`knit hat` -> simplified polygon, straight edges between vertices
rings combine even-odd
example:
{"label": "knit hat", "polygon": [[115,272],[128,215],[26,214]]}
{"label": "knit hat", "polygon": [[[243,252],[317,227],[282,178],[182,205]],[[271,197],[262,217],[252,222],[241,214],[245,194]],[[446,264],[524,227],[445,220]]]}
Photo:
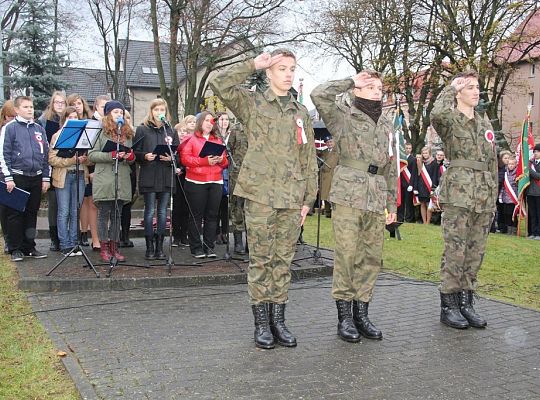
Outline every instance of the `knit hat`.
{"label": "knit hat", "polygon": [[120,109],[124,111],[125,111],[125,106],[120,102],[116,100],[111,100],[107,102],[104,107],[104,115],[106,115],[110,113],[113,109]]}
{"label": "knit hat", "polygon": [[536,144],[533,149],[533,151],[540,151],[540,143],[538,144]]}

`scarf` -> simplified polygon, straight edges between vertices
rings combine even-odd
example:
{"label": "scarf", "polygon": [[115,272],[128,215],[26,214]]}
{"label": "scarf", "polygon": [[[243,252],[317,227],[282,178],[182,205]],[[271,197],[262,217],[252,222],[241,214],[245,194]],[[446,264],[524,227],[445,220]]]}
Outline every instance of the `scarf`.
{"label": "scarf", "polygon": [[382,101],[378,101],[361,98],[355,96],[353,100],[353,106],[360,110],[366,114],[377,124],[378,120],[382,113]]}

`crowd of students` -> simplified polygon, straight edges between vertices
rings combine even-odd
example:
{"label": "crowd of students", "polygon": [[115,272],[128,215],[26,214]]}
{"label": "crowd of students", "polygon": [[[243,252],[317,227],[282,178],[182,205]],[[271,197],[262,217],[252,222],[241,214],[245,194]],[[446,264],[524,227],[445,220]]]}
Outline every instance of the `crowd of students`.
{"label": "crowd of students", "polygon": [[[76,93],[66,96],[63,92],[55,91],[45,111],[35,120],[32,97],[22,96],[4,103],[0,113],[0,159],[2,178],[8,192],[18,188],[31,192],[23,212],[1,205],[0,216],[6,251],[13,261],[22,261],[25,257],[42,258],[48,256],[35,248],[37,215],[41,202],[42,193],[46,193],[49,230],[51,240],[50,251],[59,251],[66,256],[83,255],[78,246],[90,246],[88,233],[90,231],[92,249],[99,252],[102,260],[109,263],[113,256],[120,262],[126,259],[119,249],[123,247],[133,247],[133,242],[128,239],[131,220],[131,206],[137,192],[144,197],[144,227],[146,246],[145,259],[164,259],[163,243],[166,235],[167,211],[172,199],[173,246],[189,246],[192,254],[196,258],[215,257],[214,244],[228,242],[228,202],[227,175],[228,159],[225,151],[219,156],[199,157],[199,153],[206,140],[226,145],[230,132],[227,113],[218,115],[216,121],[211,113],[203,112],[197,117],[189,115],[173,128],[168,124],[169,116],[167,103],[159,98],[152,101],[141,125],[134,129],[130,115],[123,104],[105,95],[96,97],[92,112],[86,100]],[[101,131],[92,148],[86,151],[70,152],[61,151],[55,147],[65,122],[72,119],[93,119],[101,122]],[[107,149],[108,141],[115,143],[119,151]],[[156,149],[164,147],[166,151],[156,154]]]}
{"label": "crowd of students", "polygon": [[[199,157],[199,152],[206,141],[227,145],[232,136],[232,155],[237,138],[231,129],[228,114],[203,112],[197,116],[189,115],[173,128],[168,124],[169,114],[167,103],[159,98],[152,101],[141,125],[134,129],[128,112],[123,104],[105,95],[96,96],[91,110],[86,100],[77,93],[66,96],[64,92],[55,91],[42,115],[34,121],[33,99],[23,96],[5,102],[0,112],[0,158],[2,178],[10,192],[15,186],[30,191],[30,196],[24,213],[1,205],[0,223],[5,240],[5,251],[10,253],[12,261],[20,261],[27,257],[39,258],[47,256],[35,248],[36,220],[42,192],[46,193],[51,250],[72,256],[80,255],[81,251],[71,251],[78,244],[92,247],[107,263],[113,255],[120,261],[126,260],[119,247],[134,247],[129,238],[132,204],[137,192],[144,197],[144,233],[146,245],[145,259],[165,259],[163,245],[166,234],[167,212],[172,199],[171,220],[174,246],[189,246],[194,258],[216,257],[214,245],[228,243],[229,211],[229,162],[226,152],[219,156]],[[448,164],[442,150],[433,151],[426,145],[417,156],[408,142],[405,146],[408,164],[401,174],[401,205],[398,210],[399,222],[440,223],[441,210],[438,204],[438,187]],[[492,231],[516,235],[518,210],[515,155],[503,149],[499,155],[499,195]],[[61,156],[55,146],[62,126],[69,119],[92,119],[102,121],[102,132],[91,151]],[[540,240],[540,145],[536,145],[529,165],[531,182],[527,195],[529,239]],[[156,145],[171,145],[178,167],[171,175],[172,156],[168,154],[155,154]],[[245,254],[240,228],[235,227],[235,251]],[[106,141],[119,142],[128,150],[103,152]],[[115,166],[118,159],[118,180],[115,185]],[[119,128],[118,118],[126,120]],[[240,166],[234,165],[237,173]]]}

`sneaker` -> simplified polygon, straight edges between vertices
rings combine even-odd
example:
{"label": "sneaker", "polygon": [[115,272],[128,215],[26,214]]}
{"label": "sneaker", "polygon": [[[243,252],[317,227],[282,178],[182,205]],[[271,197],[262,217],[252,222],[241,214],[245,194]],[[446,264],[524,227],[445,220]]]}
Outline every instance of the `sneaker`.
{"label": "sneaker", "polygon": [[536,238],[536,236],[532,235],[531,235],[526,238],[530,240],[535,240]]}
{"label": "sneaker", "polygon": [[18,262],[18,261],[22,261],[24,258],[24,254],[19,250],[14,250],[11,255],[11,261]]}
{"label": "sneaker", "polygon": [[65,249],[61,249],[61,252],[63,256],[73,257],[76,256],[76,252],[71,252],[72,249],[71,248],[67,248]]}
{"label": "sneaker", "polygon": [[206,257],[211,258],[216,258],[217,256],[214,252],[214,250],[212,249],[207,249],[206,252]]}
{"label": "sneaker", "polygon": [[83,254],[81,250],[78,250],[72,253],[76,256],[82,256],[82,254]]}
{"label": "sneaker", "polygon": [[172,243],[172,247],[179,247],[180,243],[180,240],[178,239],[174,239]]}
{"label": "sneaker", "polygon": [[192,255],[194,258],[201,259],[206,257],[206,254],[201,250],[199,250],[194,253],[192,253]]}
{"label": "sneaker", "polygon": [[46,258],[47,256],[47,254],[42,253],[35,249],[30,250],[25,256],[37,259]]}
{"label": "sneaker", "polygon": [[180,239],[180,242],[181,246],[185,247],[189,247],[189,243],[187,239]]}
{"label": "sneaker", "polygon": [[536,236],[535,235],[534,240],[540,240],[540,236]]}

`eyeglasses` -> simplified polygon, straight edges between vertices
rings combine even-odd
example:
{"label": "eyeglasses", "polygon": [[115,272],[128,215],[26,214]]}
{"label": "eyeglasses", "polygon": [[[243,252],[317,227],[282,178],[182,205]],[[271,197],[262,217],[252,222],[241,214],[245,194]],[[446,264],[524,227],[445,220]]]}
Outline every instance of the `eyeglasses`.
{"label": "eyeglasses", "polygon": [[60,105],[64,105],[67,103],[64,101],[54,101],[54,104]]}

